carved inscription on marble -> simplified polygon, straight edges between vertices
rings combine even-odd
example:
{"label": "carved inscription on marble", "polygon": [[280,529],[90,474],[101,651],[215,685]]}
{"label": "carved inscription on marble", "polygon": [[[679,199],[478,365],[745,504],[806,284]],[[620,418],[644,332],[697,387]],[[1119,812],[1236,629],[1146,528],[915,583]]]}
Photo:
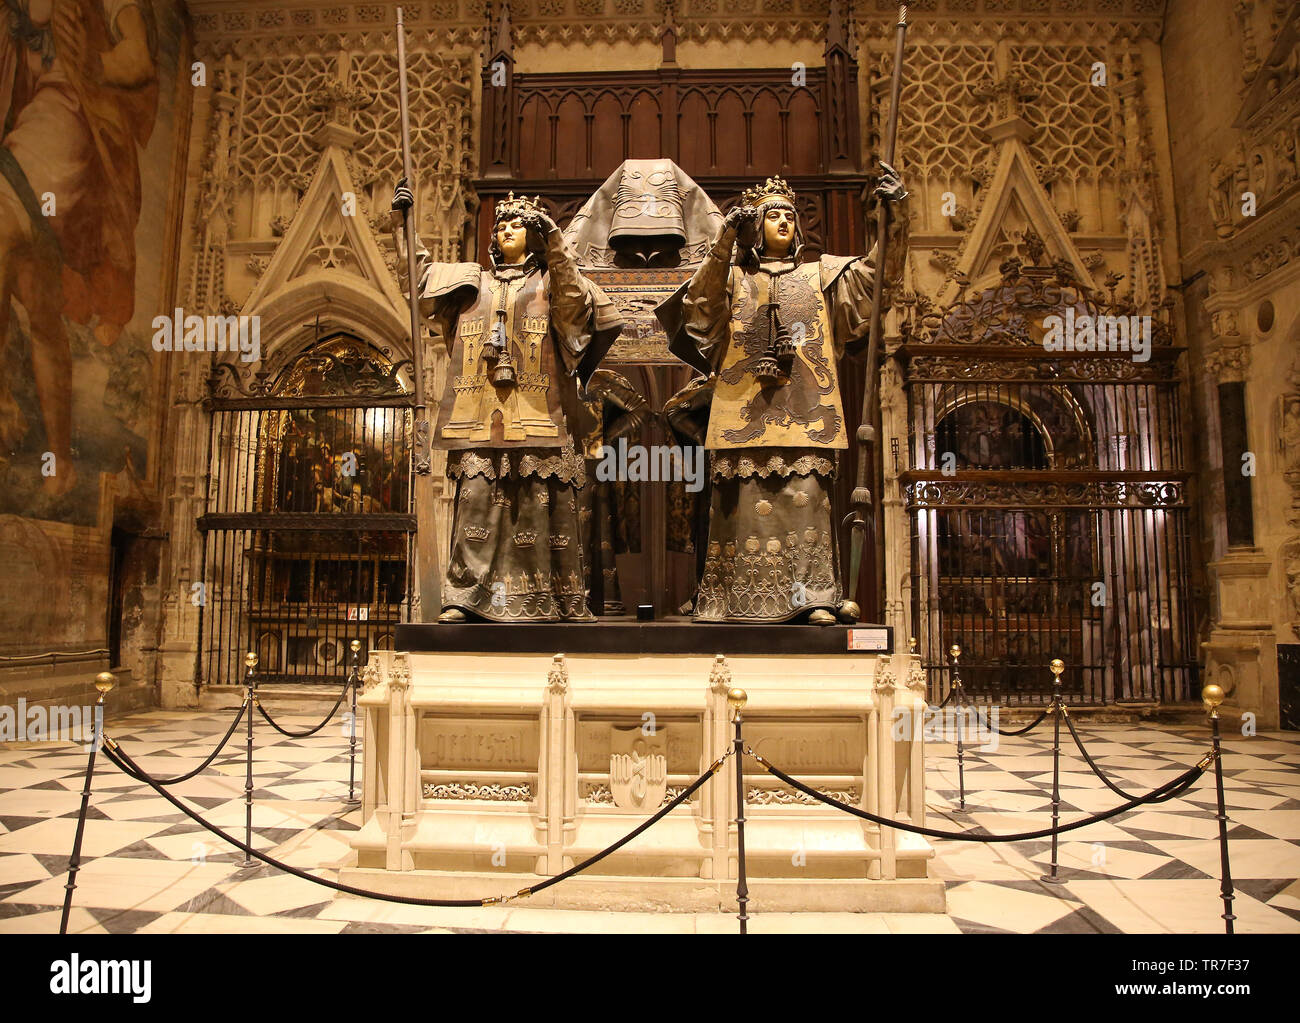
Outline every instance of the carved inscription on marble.
{"label": "carved inscription on marble", "polygon": [[768,721],[747,719],[745,725],[746,738],[752,748],[782,770],[796,774],[800,772],[822,774],[861,775],[866,749],[863,723],[854,721],[832,722]]}
{"label": "carved inscription on marble", "polygon": [[536,770],[539,760],[538,724],[535,720],[481,719],[435,716],[425,716],[420,719],[419,732],[421,764],[424,769],[441,769]]}

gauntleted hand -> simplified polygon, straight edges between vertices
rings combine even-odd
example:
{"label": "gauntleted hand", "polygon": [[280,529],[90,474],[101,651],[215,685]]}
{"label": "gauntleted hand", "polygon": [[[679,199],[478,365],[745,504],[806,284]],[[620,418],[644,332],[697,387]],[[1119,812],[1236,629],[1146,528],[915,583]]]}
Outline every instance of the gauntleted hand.
{"label": "gauntleted hand", "polygon": [[404,176],[396,184],[391,205],[392,210],[402,212],[414,205],[414,194],[408,186],[407,180]]}
{"label": "gauntleted hand", "polygon": [[755,239],[759,216],[758,211],[755,207],[741,204],[734,207],[724,216],[723,231],[730,230],[735,232],[738,240],[744,245],[752,245]]}
{"label": "gauntleted hand", "polygon": [[895,203],[907,197],[908,193],[904,187],[896,170],[884,162],[880,161],[882,172],[879,181],[872,194],[884,202]]}
{"label": "gauntleted hand", "polygon": [[526,229],[534,230],[545,239],[557,226],[553,219],[542,211],[524,213],[520,218]]}

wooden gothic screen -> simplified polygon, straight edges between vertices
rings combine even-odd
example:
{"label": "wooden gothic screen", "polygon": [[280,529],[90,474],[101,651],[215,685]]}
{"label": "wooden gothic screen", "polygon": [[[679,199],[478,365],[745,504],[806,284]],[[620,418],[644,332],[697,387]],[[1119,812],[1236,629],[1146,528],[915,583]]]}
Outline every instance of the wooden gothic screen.
{"label": "wooden gothic screen", "polygon": [[[476,229],[477,252],[487,252],[496,203],[510,192],[540,195],[561,228],[624,159],[669,158],[691,176],[724,213],[753,182],[777,174],[787,179],[798,194],[807,255],[864,253],[867,244],[864,199],[871,178],[863,172],[858,125],[857,65],[848,49],[848,27],[838,4],[834,4],[827,25],[824,67],[686,69],[675,64],[675,30],[670,24],[662,30],[662,62],[654,69],[615,72],[515,73],[508,24],[499,25],[493,54],[482,73],[482,177],[474,183],[481,200]],[[633,381],[658,413],[664,400],[689,380],[692,372],[667,353],[665,340],[645,308],[624,310],[634,318],[636,329],[626,331],[606,362]],[[690,568],[661,565],[651,557],[623,584],[626,597],[652,600],[662,612],[672,613],[693,588]],[[642,507],[642,550],[663,551],[664,497],[652,488]],[[849,358],[841,368],[847,420],[858,422],[863,378],[861,360]],[[880,621],[880,600],[866,581],[873,577],[867,565],[858,597],[866,620]],[[690,267],[643,271],[670,290],[689,277]],[[836,494],[837,523],[847,512],[851,481],[841,478]],[[663,424],[652,414],[641,442],[661,443]],[[842,477],[857,463],[853,449],[842,462]],[[618,275],[595,273],[592,277],[603,286]]]}

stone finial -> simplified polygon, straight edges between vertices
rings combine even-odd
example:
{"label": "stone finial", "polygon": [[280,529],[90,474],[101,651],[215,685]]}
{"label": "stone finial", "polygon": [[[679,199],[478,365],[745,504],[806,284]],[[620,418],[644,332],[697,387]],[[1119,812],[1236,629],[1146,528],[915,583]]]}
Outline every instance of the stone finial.
{"label": "stone finial", "polygon": [[409,686],[411,677],[409,655],[405,653],[400,652],[394,654],[388,679],[389,688],[405,688]]}
{"label": "stone finial", "polygon": [[876,672],[874,680],[874,687],[878,692],[891,691],[896,688],[897,680],[892,670],[888,667],[883,667]]}
{"label": "stone finial", "polygon": [[552,693],[563,694],[568,690],[569,679],[565,654],[558,653],[553,656],[553,661],[548,674],[548,688]]}
{"label": "stone finial", "polygon": [[732,675],[724,654],[717,654],[711,670],[709,681],[710,691],[719,694],[726,694],[732,686]]}

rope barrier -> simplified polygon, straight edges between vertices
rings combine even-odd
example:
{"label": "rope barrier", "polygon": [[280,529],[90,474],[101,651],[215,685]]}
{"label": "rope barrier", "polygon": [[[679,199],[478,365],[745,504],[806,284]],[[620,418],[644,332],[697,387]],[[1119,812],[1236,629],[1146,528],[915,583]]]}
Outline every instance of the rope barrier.
{"label": "rope barrier", "polygon": [[567,870],[521,892],[531,894],[541,891],[595,864],[639,835],[687,799],[721,768],[734,751],[729,749],[713,763],[708,770],[669,803],[618,842]]}
{"label": "rope barrier", "polygon": [[152,783],[165,786],[177,784],[187,781],[201,773],[215,760],[232,736],[248,707],[248,703],[246,699],[241,705],[227,732],[213,751],[200,765],[189,772],[172,778],[154,778],[139,769],[140,773],[137,775],[130,771],[125,772],[130,776],[135,777],[141,781],[148,780]]}
{"label": "rope barrier", "polygon": [[[1076,730],[1073,722],[1067,712],[1064,718],[1071,734],[1084,760],[1096,776],[1109,788],[1124,799],[1131,799],[1135,798],[1110,781],[1096,764],[1086,750],[1081,739]],[[1176,797],[1176,794],[1168,794],[1157,799],[1150,800],[1150,802],[1164,802]]]}
{"label": "rope barrier", "polygon": [[193,821],[246,855],[306,881],[346,894],[401,904],[445,908],[464,908],[502,904],[537,893],[588,868],[618,850],[683,803],[723,766],[731,751],[720,757],[685,790],[639,826],[621,839],[566,871],[510,895],[473,899],[434,899],[395,895],[364,889],[318,877],[257,850],[209,822],[147,776],[115,741],[105,736],[102,747],[106,758],[126,774],[145,783]]}
{"label": "rope barrier", "polygon": [[876,824],[930,837],[966,841],[991,842],[1012,842],[1044,838],[1056,833],[1073,830],[1114,817],[1144,803],[1162,801],[1156,797],[1173,798],[1189,789],[1214,760],[1214,754],[1207,754],[1202,760],[1175,779],[1141,797],[1134,798],[1120,806],[1093,816],[1058,827],[1009,835],[978,835],[971,832],[947,832],[906,823],[879,816],[833,799],[787,775],[747,746],[745,752],[754,759],[770,774],[796,789],[824,803]]}
{"label": "rope barrier", "polygon": [[274,729],[287,737],[296,739],[310,737],[322,729],[331,721],[341,705],[351,682],[351,675],[345,682],[343,687],[335,704],[324,719],[314,728],[300,732],[287,730],[279,725],[266,710],[255,696],[254,701],[259,713]]}
{"label": "rope barrier", "polygon": [[978,709],[972,706],[978,719],[990,732],[994,732],[1002,736],[1013,737],[1026,734],[1042,722],[1051,711],[1050,703],[1032,722],[1022,728],[1008,731],[993,726],[984,720]]}

